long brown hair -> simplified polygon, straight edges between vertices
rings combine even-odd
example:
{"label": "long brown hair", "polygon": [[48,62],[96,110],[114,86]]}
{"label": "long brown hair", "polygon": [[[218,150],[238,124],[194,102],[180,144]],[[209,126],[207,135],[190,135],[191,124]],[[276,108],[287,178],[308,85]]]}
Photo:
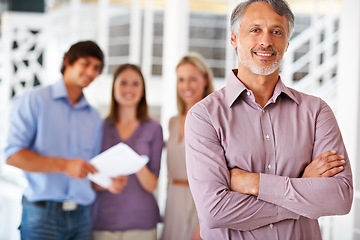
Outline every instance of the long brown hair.
{"label": "long brown hair", "polygon": [[[214,91],[213,82],[213,74],[211,70],[201,55],[196,53],[190,53],[184,56],[183,56],[179,62],[176,67],[176,71],[181,65],[188,63],[191,64],[201,71],[202,75],[206,79],[208,83],[205,87],[203,97],[204,98],[208,95]],[[185,103],[181,98],[177,90],[177,102],[178,114],[180,115],[185,114]]]}
{"label": "long brown hair", "polygon": [[127,63],[125,64],[119,65],[115,70],[113,74],[112,92],[109,115],[105,118],[111,121],[111,122],[115,124],[119,119],[118,112],[118,107],[119,105],[115,99],[114,93],[114,89],[115,81],[120,74],[124,71],[128,69],[130,69],[138,73],[141,77],[143,86],[143,90],[142,97],[139,102],[137,108],[136,116],[138,120],[143,121],[144,121],[150,118],[148,110],[148,107],[146,99],[145,83],[143,75],[140,68],[136,65]]}

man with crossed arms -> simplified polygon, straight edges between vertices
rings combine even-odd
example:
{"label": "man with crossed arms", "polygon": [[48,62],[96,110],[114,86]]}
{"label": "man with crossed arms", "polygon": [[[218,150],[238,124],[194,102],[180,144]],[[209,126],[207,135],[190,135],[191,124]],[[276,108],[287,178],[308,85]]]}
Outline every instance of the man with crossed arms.
{"label": "man with crossed arms", "polygon": [[202,238],[207,240],[230,239],[293,239],[321,239],[321,233],[317,219],[322,216],[347,214],[351,209],[353,190],[351,167],[343,141],[334,115],[329,106],[321,99],[299,92],[284,85],[279,74],[279,70],[282,58],[287,49],[294,24],[294,16],[284,0],[246,0],[234,9],[231,19],[231,43],[238,55],[238,68],[231,72],[225,87],[215,92],[194,106],[188,113],[185,125],[185,138],[187,171],[191,191],[197,208]]}

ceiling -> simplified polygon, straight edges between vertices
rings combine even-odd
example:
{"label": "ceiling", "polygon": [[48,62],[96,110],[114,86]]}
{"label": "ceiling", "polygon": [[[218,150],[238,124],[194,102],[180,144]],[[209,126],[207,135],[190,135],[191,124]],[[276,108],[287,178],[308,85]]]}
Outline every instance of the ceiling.
{"label": "ceiling", "polygon": [[[341,7],[341,0],[287,0],[293,12],[298,13],[311,13],[316,12],[320,14],[331,12],[339,12]],[[241,1],[231,0],[189,0],[189,7],[194,11],[203,11],[216,13],[220,14],[224,14],[228,13],[229,9],[229,2],[235,3]],[[152,0],[154,9],[164,9],[166,2],[166,0]],[[118,3],[123,5],[130,6],[133,0],[109,0],[109,2],[114,3]],[[140,0],[143,7],[147,6],[146,5],[147,0]],[[83,2],[96,2],[99,0],[80,0]],[[69,2],[72,0],[57,0],[57,2]]]}

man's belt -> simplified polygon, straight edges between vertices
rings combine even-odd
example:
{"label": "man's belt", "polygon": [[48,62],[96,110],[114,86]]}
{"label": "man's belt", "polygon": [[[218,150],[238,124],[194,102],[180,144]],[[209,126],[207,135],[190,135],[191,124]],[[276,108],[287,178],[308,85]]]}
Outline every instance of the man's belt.
{"label": "man's belt", "polygon": [[59,202],[51,201],[35,201],[33,202],[29,201],[24,197],[23,196],[23,200],[28,203],[38,206],[43,207],[45,207],[47,203],[52,204],[57,208],[59,208],[63,210],[64,211],[72,211],[76,210],[79,206],[76,202],[70,201]]}

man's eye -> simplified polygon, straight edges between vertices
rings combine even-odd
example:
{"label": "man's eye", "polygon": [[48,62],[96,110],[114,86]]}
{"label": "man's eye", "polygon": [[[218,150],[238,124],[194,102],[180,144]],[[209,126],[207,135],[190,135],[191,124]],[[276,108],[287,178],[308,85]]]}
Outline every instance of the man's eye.
{"label": "man's eye", "polygon": [[99,66],[95,66],[94,69],[96,71],[101,72],[101,67]]}

